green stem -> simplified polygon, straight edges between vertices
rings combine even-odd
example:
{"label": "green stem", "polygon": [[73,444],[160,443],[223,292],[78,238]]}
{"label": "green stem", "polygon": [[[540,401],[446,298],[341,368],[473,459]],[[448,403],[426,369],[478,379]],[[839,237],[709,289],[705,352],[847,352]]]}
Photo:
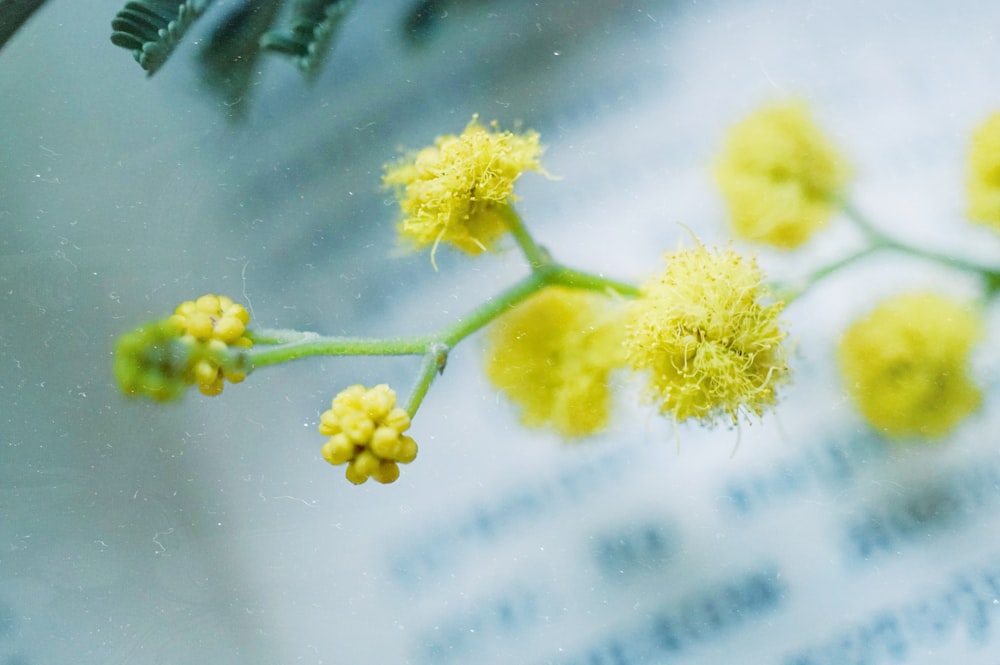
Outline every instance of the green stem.
{"label": "green stem", "polygon": [[610,279],[594,274],[576,270],[559,264],[552,264],[545,272],[546,285],[560,285],[572,288],[607,294],[611,292],[627,298],[634,298],[640,296],[640,288],[632,284]]}
{"label": "green stem", "polygon": [[326,337],[316,334],[302,333],[303,339],[273,346],[268,345],[256,346],[245,352],[254,369],[311,356],[376,355],[417,355],[425,353],[433,339],[425,336],[386,338]]}
{"label": "green stem", "polygon": [[867,246],[812,273],[794,287],[783,287],[779,285],[776,289],[785,301],[790,302],[800,296],[816,283],[828,276],[837,272],[846,266],[881,250],[895,251],[941,264],[959,270],[976,274],[984,278],[988,294],[993,295],[1000,290],[1000,271],[969,261],[949,256],[903,243],[887,235],[874,226],[850,201],[841,201],[842,209],[855,226],[864,233],[868,241]]}
{"label": "green stem", "polygon": [[775,291],[781,300],[790,303],[805,293],[813,286],[826,277],[837,272],[845,267],[882,249],[879,245],[869,245],[849,255],[831,263],[813,272],[796,284],[779,284],[775,286]]}
{"label": "green stem", "polygon": [[851,202],[845,201],[842,206],[845,213],[868,238],[873,249],[889,249],[937,263],[966,272],[970,272],[980,275],[986,279],[988,285],[1000,281],[1000,269],[995,269],[970,261],[954,257],[906,244],[887,235],[875,227],[865,215],[856,207]]}
{"label": "green stem", "polygon": [[443,352],[446,356],[449,349],[490,323],[505,312],[547,286],[558,285],[606,294],[615,293],[625,297],[636,297],[640,291],[633,285],[548,262],[543,265],[495,297],[488,300],[463,317],[432,334],[405,337],[377,338],[324,336],[315,333],[286,330],[262,330],[251,333],[255,347],[243,352],[254,369],[312,356],[372,355],[425,355]]}
{"label": "green stem", "polygon": [[365,355],[423,355],[422,363],[405,408],[411,417],[416,413],[435,377],[444,370],[449,351],[462,340],[483,328],[511,308],[548,286],[559,285],[571,288],[635,298],[640,292],[636,286],[574,269],[555,263],[547,251],[536,243],[513,207],[507,206],[501,210],[506,223],[528,262],[532,272],[494,297],[481,304],[467,315],[429,335],[387,338],[328,337],[313,333],[288,330],[263,330],[249,333],[256,346],[248,350],[240,350],[237,355],[255,369],[310,356]]}
{"label": "green stem", "polygon": [[440,330],[437,334],[433,335],[433,339],[450,347],[455,346],[458,342],[487,325],[506,311],[535,293],[546,285],[544,273],[533,272],[494,298],[488,300],[464,317]]}
{"label": "green stem", "polygon": [[627,297],[637,297],[640,290],[634,285],[609,279],[589,273],[572,269],[554,262],[547,250],[536,242],[523,223],[519,215],[511,204],[502,210],[507,225],[523,253],[533,273],[541,276],[545,283],[538,287],[557,285],[603,293],[614,292]]}
{"label": "green stem", "polygon": [[861,249],[856,252],[813,272],[808,279],[809,286],[838,271],[850,264],[868,256],[878,251],[881,247],[872,245]]}
{"label": "green stem", "polygon": [[640,290],[633,285],[566,267],[549,261],[541,266],[494,298],[482,304],[466,316],[433,335],[433,339],[450,347],[487,325],[506,311],[546,287],[558,285],[605,294],[612,292],[628,297],[636,297]]}
{"label": "green stem", "polygon": [[525,256],[530,268],[534,271],[539,269],[551,262],[551,257],[548,252],[537,243],[528,231],[520,217],[511,204],[500,209],[505,222]]}
{"label": "green stem", "polygon": [[408,399],[405,410],[412,419],[427,393],[430,386],[434,379],[443,372],[446,364],[449,348],[443,344],[434,344],[424,355],[417,379]]}

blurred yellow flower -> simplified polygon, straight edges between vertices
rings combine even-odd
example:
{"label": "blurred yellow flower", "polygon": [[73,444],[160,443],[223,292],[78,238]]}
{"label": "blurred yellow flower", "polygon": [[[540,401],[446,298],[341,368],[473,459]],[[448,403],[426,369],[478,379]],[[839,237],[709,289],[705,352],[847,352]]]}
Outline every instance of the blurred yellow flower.
{"label": "blurred yellow flower", "polygon": [[864,416],[876,429],[890,436],[920,436],[935,438],[945,435],[981,403],[980,391],[968,376],[969,356],[973,347],[983,334],[983,323],[973,310],[937,294],[919,292],[897,296],[882,303],[865,318],[855,322],[844,334],[838,347],[838,361],[850,395]]}
{"label": "blurred yellow flower", "polygon": [[838,205],[836,200],[848,182],[849,171],[843,159],[813,121],[804,102],[792,101],[765,106],[732,128],[727,137],[724,150],[715,166],[714,175],[728,205],[733,233],[740,238],[785,249],[799,247],[827,223]]}
{"label": "blurred yellow flower", "polygon": [[169,319],[148,323],[120,336],[115,345],[114,362],[114,373],[123,392],[130,396],[144,396],[159,401],[169,401],[179,398],[190,384],[189,360],[190,347],[180,341],[181,329]]}
{"label": "blurred yellow flower", "polygon": [[776,402],[776,387],[786,380],[789,372],[781,343],[785,335],[777,321],[784,304],[780,302],[766,303],[770,296],[755,259],[746,259],[730,249],[711,251],[700,245],[695,248],[666,254],[666,271],[642,285],[640,296],[631,303],[625,344],[628,362],[635,370],[649,373],[650,392],[663,414],[671,414],[677,422],[693,417],[711,425],[725,414],[735,423],[740,412],[759,415]]}
{"label": "blurred yellow flower", "polygon": [[990,226],[996,231],[1000,233],[1000,112],[992,115],[973,132],[967,180],[968,216],[973,221]]}
{"label": "blurred yellow flower", "polygon": [[475,115],[462,134],[438,137],[434,144],[385,168],[383,183],[395,190],[403,215],[400,230],[401,237],[419,249],[432,245],[432,256],[440,242],[446,242],[467,253],[474,255],[491,248],[508,229],[509,206],[516,198],[513,194],[514,183],[523,172],[529,170],[543,172],[539,160],[542,150],[537,132],[519,134],[498,130],[495,122],[488,127],[482,126]]}
{"label": "blurred yellow flower", "polygon": [[405,410],[396,406],[396,393],[385,384],[380,384],[368,389],[361,385],[354,385],[340,392],[332,401],[331,408],[322,414],[318,431],[329,438],[322,448],[322,455],[332,465],[347,464],[345,475],[353,484],[361,484],[372,478],[382,483],[393,483],[399,476],[398,464],[407,464],[415,459],[418,445],[411,437],[401,434],[410,427],[410,419]]}
{"label": "blurred yellow flower", "polygon": [[489,346],[486,352],[486,373],[492,383],[521,408],[523,424],[535,427],[550,426],[564,437],[573,438],[593,434],[607,427],[611,403],[609,376],[612,370],[624,364],[622,307],[606,296],[562,287],[548,287],[494,321],[489,331]]}

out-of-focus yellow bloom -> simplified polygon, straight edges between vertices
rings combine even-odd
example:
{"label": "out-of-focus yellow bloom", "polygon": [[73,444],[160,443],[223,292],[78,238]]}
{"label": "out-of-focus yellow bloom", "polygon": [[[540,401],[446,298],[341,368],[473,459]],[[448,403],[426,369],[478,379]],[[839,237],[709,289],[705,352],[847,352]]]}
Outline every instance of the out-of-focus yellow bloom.
{"label": "out-of-focus yellow bloom", "polygon": [[488,127],[482,126],[475,115],[462,134],[438,137],[434,145],[386,167],[383,182],[395,190],[403,215],[400,230],[401,237],[419,249],[432,245],[432,257],[439,243],[446,242],[472,255],[491,248],[508,229],[509,206],[516,198],[513,194],[514,182],[525,170],[542,171],[539,160],[542,150],[537,132],[519,134],[498,130],[495,122]]}
{"label": "out-of-focus yellow bloom", "polygon": [[114,373],[123,392],[131,396],[146,396],[158,401],[169,401],[179,398],[191,382],[189,368],[190,346],[180,341],[182,331],[176,323],[168,319],[149,323],[121,336],[116,343],[114,357]]}
{"label": "out-of-focus yellow bloom", "polygon": [[229,297],[207,294],[194,301],[187,301],[178,306],[170,320],[181,330],[182,340],[191,345],[193,360],[191,370],[201,392],[207,395],[216,395],[222,392],[224,379],[237,384],[245,379],[246,371],[223,367],[212,356],[231,347],[249,348],[253,342],[244,334],[250,319],[249,312],[240,304],[234,303]]}
{"label": "out-of-focus yellow bloom", "polygon": [[968,216],[973,221],[991,226],[995,231],[1000,232],[1000,112],[992,115],[974,131],[969,159],[969,165],[967,182],[968,208]]}
{"label": "out-of-focus yellow bloom", "polygon": [[322,455],[332,465],[347,464],[345,475],[351,483],[360,484],[372,478],[382,483],[393,483],[399,476],[398,464],[407,464],[415,459],[418,445],[411,437],[401,434],[410,427],[410,419],[405,410],[396,406],[396,393],[384,383],[368,389],[361,385],[354,385],[342,391],[333,399],[331,408],[322,414],[318,431],[329,438],[322,448]]}
{"label": "out-of-focus yellow bloom", "polygon": [[804,103],[794,101],[765,106],[732,128],[726,140],[725,148],[715,167],[715,177],[728,205],[734,234],[741,238],[785,249],[797,248],[828,222],[837,205],[837,199],[849,179],[849,169],[832,144],[814,123]]}
{"label": "out-of-focus yellow bloom", "polygon": [[237,384],[247,376],[247,363],[244,357],[220,361],[231,347],[248,348],[253,342],[243,334],[250,317],[246,309],[225,296],[205,295],[198,299],[181,304],[169,318],[147,324],[119,338],[115,350],[114,371],[122,390],[128,395],[143,395],[163,402],[179,398],[187,386],[197,383],[205,395],[216,395],[223,391],[223,378]]}
{"label": "out-of-focus yellow bloom", "polygon": [[666,254],[666,271],[642,285],[640,296],[630,304],[625,346],[629,363],[635,370],[648,372],[652,396],[664,414],[671,414],[679,422],[693,417],[711,425],[724,413],[735,423],[741,411],[758,415],[776,402],[776,387],[788,378],[788,369],[781,343],[785,335],[777,321],[784,304],[780,302],[766,303],[770,296],[755,259],[745,259],[730,249],[711,251],[701,246]]}
{"label": "out-of-focus yellow bloom", "polygon": [[611,402],[609,376],[612,370],[624,364],[622,308],[605,296],[561,287],[548,287],[497,319],[490,329],[486,361],[486,373],[492,383],[520,407],[524,424],[537,427],[550,426],[563,436],[571,438],[593,434],[607,427]]}
{"label": "out-of-focus yellow bloom", "polygon": [[934,293],[919,292],[897,296],[884,302],[865,318],[856,322],[844,333],[838,348],[838,360],[849,393],[866,419],[878,430],[890,436],[918,436],[937,438],[945,435],[981,403],[980,391],[968,376],[969,354],[983,333],[983,323],[977,314],[967,307]]}

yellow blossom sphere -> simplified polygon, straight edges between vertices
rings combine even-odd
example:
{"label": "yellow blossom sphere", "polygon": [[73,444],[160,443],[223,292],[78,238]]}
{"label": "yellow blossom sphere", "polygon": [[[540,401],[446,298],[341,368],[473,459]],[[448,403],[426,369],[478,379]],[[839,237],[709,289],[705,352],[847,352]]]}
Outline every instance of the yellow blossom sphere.
{"label": "yellow blossom sphere", "polygon": [[234,384],[245,380],[246,372],[240,369],[221,366],[215,357],[230,347],[249,348],[253,343],[244,333],[251,316],[244,306],[225,296],[206,294],[193,301],[186,301],[177,307],[174,314],[169,320],[181,331],[182,339],[192,347],[192,377],[203,394],[213,396],[222,393],[225,379]]}
{"label": "yellow blossom sphere", "polygon": [[634,370],[649,374],[650,392],[663,414],[669,414],[678,421],[695,418],[711,425],[725,414],[735,423],[740,412],[760,415],[776,401],[776,387],[787,379],[788,370],[781,342],[785,336],[778,319],[784,303],[767,301],[771,298],[755,260],[742,257],[731,249],[711,251],[701,246],[666,254],[666,271],[642,285],[640,296],[630,304],[625,344],[627,359]]}
{"label": "yellow blossom sphere", "polygon": [[593,434],[607,427],[611,403],[609,376],[612,370],[624,364],[622,307],[605,296],[561,287],[548,287],[500,317],[489,329],[489,346],[486,352],[486,373],[492,383],[521,408],[523,424],[536,427],[550,426],[563,436],[570,438]]}
{"label": "yellow blossom sphere", "polygon": [[493,247],[498,238],[508,231],[509,206],[516,198],[513,194],[514,183],[525,170],[542,171],[539,160],[542,150],[538,134],[531,131],[521,134],[498,130],[495,122],[488,127],[482,126],[475,115],[461,135],[440,136],[433,145],[386,167],[382,182],[395,190],[403,215],[399,230],[401,238],[419,249],[445,242],[473,256]]}
{"label": "yellow blossom sphere", "polygon": [[123,391],[129,395],[143,395],[163,402],[180,397],[188,385],[197,384],[203,394],[216,395],[222,392],[224,379],[236,384],[245,379],[248,370],[246,357],[228,355],[230,347],[249,348],[253,343],[244,333],[251,317],[246,309],[227,297],[208,294],[195,300],[182,303],[169,318],[142,326],[120,338],[116,344],[114,370]]}
{"label": "yellow blossom sphere", "polygon": [[785,249],[797,248],[828,223],[837,206],[837,200],[848,180],[849,172],[845,162],[814,122],[804,103],[794,101],[765,106],[732,128],[727,137],[724,149],[715,166],[716,181],[728,205],[733,233],[740,238]]}
{"label": "yellow blossom sphere", "polygon": [[838,360],[849,394],[863,415],[876,429],[891,437],[914,436],[937,438],[945,435],[981,403],[980,391],[968,376],[969,358],[972,349],[983,333],[983,323],[973,310],[938,294],[919,292],[900,295],[883,302],[866,317],[856,322],[844,333],[838,348]]}
{"label": "yellow blossom sphere", "polygon": [[404,409],[395,406],[397,394],[384,383],[369,389],[361,385],[354,385],[340,392],[333,400],[330,408],[321,415],[319,429],[320,433],[329,437],[321,452],[325,460],[333,465],[346,464],[345,475],[351,483],[360,484],[372,478],[381,483],[393,483],[399,476],[398,465],[413,462],[417,453],[417,444],[411,437],[401,434],[410,427],[410,418]]}
{"label": "yellow blossom sphere", "polygon": [[973,132],[967,179],[968,215],[971,220],[992,227],[995,231],[1000,232],[1000,112],[992,115]]}

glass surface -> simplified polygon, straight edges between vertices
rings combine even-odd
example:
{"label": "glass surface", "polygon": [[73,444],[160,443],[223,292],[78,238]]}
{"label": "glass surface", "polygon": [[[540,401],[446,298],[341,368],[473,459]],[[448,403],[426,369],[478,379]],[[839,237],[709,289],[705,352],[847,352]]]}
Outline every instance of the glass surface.
{"label": "glass surface", "polygon": [[[539,241],[566,263],[619,279],[641,281],[680,243],[727,244],[726,211],[709,172],[728,128],[767,101],[801,97],[853,166],[852,198],[882,230],[948,255],[1000,266],[1000,235],[965,220],[964,181],[970,131],[1000,106],[1000,6],[983,2],[845,2],[486,1],[450,3],[418,44],[405,35],[410,0],[357,0],[316,80],[307,82],[287,59],[263,58],[238,123],[197,78],[198,46],[233,2],[214,4],[152,79],[109,40],[110,21],[123,2],[50,0],[0,53],[0,664],[87,663],[561,663],[579,665],[650,663],[953,663],[995,665],[1000,651],[1000,457],[998,453],[998,316],[994,298],[972,371],[984,394],[981,408],[938,445],[892,446],[871,430],[848,399],[833,356],[839,334],[883,298],[903,290],[933,288],[963,299],[982,295],[976,276],[891,252],[869,257],[821,283],[786,309],[795,374],[775,412],[736,429],[673,423],[654,414],[631,384],[624,387],[609,431],[576,444],[519,424],[517,411],[484,379],[481,334],[456,347],[413,422],[421,453],[394,484],[353,486],[320,456],[319,416],[339,390],[353,383],[410,386],[419,361],[411,358],[308,359],[259,372],[213,399],[192,392],[177,404],[151,404],[122,397],[110,369],[116,336],[204,292],[226,293],[248,305],[255,325],[349,335],[418,334],[453,320],[525,273],[516,247],[474,259],[442,249],[435,272],[426,255],[398,251],[395,200],[380,185],[383,164],[444,134],[459,133],[473,115],[541,132],[549,178],[529,173],[518,182],[519,210]],[[857,235],[840,216],[805,248],[789,254],[735,242],[777,280],[805,274],[857,245]]]}

